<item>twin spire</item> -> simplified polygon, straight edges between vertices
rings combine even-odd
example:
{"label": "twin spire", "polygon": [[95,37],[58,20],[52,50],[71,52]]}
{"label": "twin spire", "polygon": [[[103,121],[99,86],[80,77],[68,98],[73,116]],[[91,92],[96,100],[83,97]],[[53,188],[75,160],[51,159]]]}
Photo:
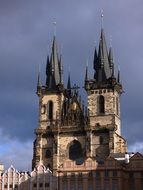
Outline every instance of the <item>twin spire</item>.
{"label": "twin spire", "polygon": [[63,83],[62,78],[63,71],[62,64],[62,58],[61,56],[59,57],[57,49],[56,39],[54,35],[52,46],[52,51],[49,59],[49,55],[47,58],[46,75],[46,88],[49,90],[56,90],[58,85]]}
{"label": "twin spire", "polygon": [[111,47],[108,54],[108,51],[105,38],[104,30],[102,28],[101,30],[101,34],[100,38],[98,54],[97,53],[96,49],[95,47],[94,60],[94,67],[95,73],[94,78],[95,78],[97,82],[104,82],[108,79],[112,77],[114,77],[114,69],[113,56],[112,49]]}
{"label": "twin spire", "polygon": [[[108,79],[114,78],[119,84],[120,82],[120,73],[118,73],[118,76],[116,80],[116,77],[114,75],[114,65],[112,48],[109,49],[109,53],[108,51],[106,43],[105,36],[103,28],[102,27],[101,32],[99,45],[98,54],[96,48],[95,46],[95,48],[93,66],[95,71],[94,78],[97,84],[103,84],[107,83]],[[62,58],[63,57],[59,56],[57,48],[56,38],[54,35],[52,45],[52,49],[50,57],[48,56],[47,55],[46,75],[46,86],[45,86],[48,91],[57,91],[62,84],[63,87],[63,71]],[[39,93],[42,88],[41,89],[42,86],[40,80],[40,74],[39,72],[37,87],[37,93]],[[71,93],[70,90],[71,86],[70,81],[70,74],[68,77],[68,84],[67,88],[69,91],[69,93]],[[87,80],[88,82],[88,67],[86,67],[85,83]]]}

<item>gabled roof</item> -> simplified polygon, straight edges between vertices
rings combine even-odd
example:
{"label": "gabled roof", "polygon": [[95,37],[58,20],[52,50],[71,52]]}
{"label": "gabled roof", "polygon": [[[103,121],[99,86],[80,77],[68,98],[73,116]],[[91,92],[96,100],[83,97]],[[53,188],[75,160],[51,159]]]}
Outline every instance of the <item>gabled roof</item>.
{"label": "gabled roof", "polygon": [[140,153],[138,152],[134,154],[130,159],[130,161],[137,160],[143,160],[143,155]]}

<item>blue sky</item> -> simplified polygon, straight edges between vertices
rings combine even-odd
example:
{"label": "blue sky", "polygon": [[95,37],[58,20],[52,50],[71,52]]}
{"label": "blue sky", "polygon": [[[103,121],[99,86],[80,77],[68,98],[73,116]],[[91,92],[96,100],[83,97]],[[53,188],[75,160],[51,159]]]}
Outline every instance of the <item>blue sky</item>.
{"label": "blue sky", "polygon": [[121,71],[121,78],[125,93],[121,96],[122,132],[123,136],[127,139],[128,143],[129,151],[138,151],[143,152],[142,148],[143,106],[142,96],[143,92],[142,84],[143,80],[142,70],[143,66],[143,1],[139,0],[122,0],[118,1],[110,0],[71,0],[40,0],[23,0],[0,0],[0,87],[1,91],[0,96],[0,161],[7,167],[12,164],[20,170],[27,170],[31,168],[32,150],[32,143],[35,137],[34,130],[38,125],[38,99],[35,93],[36,90],[37,76],[39,65],[41,69],[43,84],[45,83],[45,73],[46,57],[50,50],[54,28],[52,23],[56,20],[57,24],[57,39],[60,51],[63,55],[64,69],[64,80],[67,81],[67,75],[68,67],[70,67],[72,80],[82,87],[85,73],[86,60],[89,60],[90,75],[93,76],[93,68],[92,70],[94,46],[98,46],[100,29],[101,29],[101,10],[104,9],[104,28],[108,45],[112,36],[112,43],[116,68],[120,67]]}

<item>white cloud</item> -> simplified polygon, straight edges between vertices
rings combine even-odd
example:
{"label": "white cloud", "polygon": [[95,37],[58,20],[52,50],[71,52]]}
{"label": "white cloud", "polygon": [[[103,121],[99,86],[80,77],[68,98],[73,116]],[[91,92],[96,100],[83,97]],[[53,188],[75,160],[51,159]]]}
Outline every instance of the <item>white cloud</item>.
{"label": "white cloud", "polygon": [[31,170],[32,154],[33,151],[32,146],[32,141],[25,142],[21,142],[15,139],[11,139],[1,133],[1,130],[0,133],[0,137],[1,141],[0,148],[0,163],[4,164],[6,170],[10,165],[12,165],[17,169],[21,171],[26,170],[24,171]]}

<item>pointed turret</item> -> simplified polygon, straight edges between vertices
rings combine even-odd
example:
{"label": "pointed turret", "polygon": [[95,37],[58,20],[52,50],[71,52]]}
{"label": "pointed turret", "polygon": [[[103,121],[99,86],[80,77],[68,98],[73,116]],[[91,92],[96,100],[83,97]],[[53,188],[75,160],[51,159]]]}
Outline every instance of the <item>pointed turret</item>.
{"label": "pointed turret", "polygon": [[111,72],[111,76],[114,77],[114,68],[113,55],[112,48],[110,46],[109,55],[109,63]]}
{"label": "pointed turret", "polygon": [[94,57],[93,66],[95,70],[96,70],[98,59],[98,57],[96,47],[95,48],[94,53]]}
{"label": "pointed turret", "polygon": [[57,85],[60,84],[61,84],[62,74],[61,65],[61,61],[59,59],[57,49],[56,39],[54,35],[52,46],[52,50],[50,58],[50,61],[48,56],[47,60],[46,73],[47,77],[46,82],[46,86],[48,90],[55,90]]}
{"label": "pointed turret", "polygon": [[60,83],[63,84],[63,64],[62,55],[60,55],[59,65],[60,67]]}
{"label": "pointed turret", "polygon": [[49,56],[47,56],[47,60],[46,69],[46,77],[47,75],[46,80],[46,86],[49,86],[49,82],[51,75],[51,70],[50,65],[51,67],[49,60]]}
{"label": "pointed turret", "polygon": [[40,76],[40,71],[38,74],[37,87],[37,95],[40,95],[42,87]]}
{"label": "pointed turret", "polygon": [[118,70],[117,82],[120,83],[120,70]]}
{"label": "pointed turret", "polygon": [[70,99],[71,95],[71,84],[70,75],[70,71],[68,75],[67,90],[67,95]]}
{"label": "pointed turret", "polygon": [[67,89],[71,89],[71,82],[70,78],[70,74],[69,72],[68,76]]}
{"label": "pointed turret", "polygon": [[85,83],[88,79],[88,64],[86,67],[85,78]]}

